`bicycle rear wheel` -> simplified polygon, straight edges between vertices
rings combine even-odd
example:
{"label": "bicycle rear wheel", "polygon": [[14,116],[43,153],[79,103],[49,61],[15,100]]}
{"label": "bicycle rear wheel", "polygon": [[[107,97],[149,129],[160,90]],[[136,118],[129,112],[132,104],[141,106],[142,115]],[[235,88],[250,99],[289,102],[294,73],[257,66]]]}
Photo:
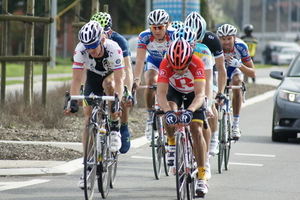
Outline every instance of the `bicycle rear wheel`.
{"label": "bicycle rear wheel", "polygon": [[[110,187],[110,183],[111,171],[112,170],[110,166],[110,151],[108,150],[107,141],[106,141],[105,141],[102,150],[102,161],[101,161],[99,166],[98,167],[98,190],[101,194],[102,198],[106,198],[108,195]],[[104,139],[107,140],[108,137],[104,137],[106,138]]]}
{"label": "bicycle rear wheel", "polygon": [[219,120],[219,145],[218,162],[218,172],[221,173],[222,173],[223,167],[224,160],[223,162],[223,160],[225,152],[227,139],[226,135],[227,130],[227,126],[225,110],[222,110],[220,114],[222,115],[221,120]]}
{"label": "bicycle rear wheel", "polygon": [[176,180],[176,186],[177,198],[178,200],[182,200],[187,199],[188,187],[186,177],[186,167],[184,154],[186,156],[184,148],[184,143],[181,132],[176,135],[176,143],[175,160]]}
{"label": "bicycle rear wheel", "polygon": [[97,154],[95,136],[97,130],[94,124],[90,124],[88,127],[88,131],[85,145],[84,162],[84,171],[83,175],[84,181],[84,190],[85,200],[89,200],[93,198],[95,182],[96,178],[97,166]]}
{"label": "bicycle rear wheel", "polygon": [[118,152],[114,153],[111,153],[112,162],[110,168],[111,166],[111,173],[110,184],[110,188],[113,188],[116,180],[117,169],[118,159]]}

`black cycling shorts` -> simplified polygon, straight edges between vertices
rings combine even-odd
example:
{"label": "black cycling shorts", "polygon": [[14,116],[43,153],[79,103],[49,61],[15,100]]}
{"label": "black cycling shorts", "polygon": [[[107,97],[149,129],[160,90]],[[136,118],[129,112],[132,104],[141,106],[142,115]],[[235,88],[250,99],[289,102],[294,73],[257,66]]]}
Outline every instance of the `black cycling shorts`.
{"label": "black cycling shorts", "polygon": [[[176,103],[179,109],[183,103],[183,108],[186,109],[187,109],[192,102],[195,97],[195,96],[194,92],[193,92],[186,94],[180,92],[176,90],[171,86],[169,84],[168,92],[166,97],[168,101],[172,101]],[[202,112],[194,112],[193,115],[193,120],[197,120],[204,121],[206,115]],[[200,108],[202,109],[203,108],[203,104]]]}

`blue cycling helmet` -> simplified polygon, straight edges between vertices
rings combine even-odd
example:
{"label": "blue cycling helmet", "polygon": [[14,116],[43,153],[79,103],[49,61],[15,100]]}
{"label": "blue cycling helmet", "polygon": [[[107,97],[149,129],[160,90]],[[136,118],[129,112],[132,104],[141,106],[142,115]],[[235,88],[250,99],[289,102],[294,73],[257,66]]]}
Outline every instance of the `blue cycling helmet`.
{"label": "blue cycling helmet", "polygon": [[175,30],[171,37],[172,41],[174,41],[179,38],[183,38],[185,40],[190,44],[194,42],[196,38],[196,34],[192,28],[188,26],[184,26],[180,28]]}

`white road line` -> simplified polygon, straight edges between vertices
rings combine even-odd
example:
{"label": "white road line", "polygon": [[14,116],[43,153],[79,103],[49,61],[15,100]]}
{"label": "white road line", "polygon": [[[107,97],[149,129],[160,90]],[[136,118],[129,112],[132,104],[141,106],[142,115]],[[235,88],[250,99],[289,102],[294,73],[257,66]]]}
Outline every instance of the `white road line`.
{"label": "white road line", "polygon": [[250,156],[265,157],[276,157],[276,155],[261,154],[253,154],[239,153],[235,153],[235,155],[242,156]]}
{"label": "white road line", "polygon": [[51,180],[39,179],[34,179],[32,180],[20,182],[0,182],[0,191],[8,190],[13,189],[24,187],[37,184],[44,183],[49,181]]}
{"label": "white road line", "polygon": [[144,159],[152,159],[152,157],[138,156],[131,156],[131,158]]}
{"label": "white road line", "polygon": [[250,166],[261,167],[264,165],[262,164],[248,163],[243,163],[229,162],[229,165],[237,165]]}

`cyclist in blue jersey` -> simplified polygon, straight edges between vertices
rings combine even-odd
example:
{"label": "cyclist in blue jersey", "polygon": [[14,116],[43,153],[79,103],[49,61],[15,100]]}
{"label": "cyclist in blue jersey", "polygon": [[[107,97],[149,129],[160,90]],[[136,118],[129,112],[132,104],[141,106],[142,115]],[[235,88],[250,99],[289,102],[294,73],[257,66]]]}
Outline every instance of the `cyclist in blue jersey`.
{"label": "cyclist in blue jersey", "polygon": [[[225,63],[227,71],[227,76],[229,80],[231,85],[238,85],[242,86],[243,76],[244,74],[249,77],[254,78],[255,76],[255,70],[254,65],[249,52],[247,46],[244,41],[237,37],[236,38],[237,30],[234,26],[229,24],[225,24],[217,29],[217,35],[220,39],[224,53],[225,57]],[[242,97],[241,90],[233,90],[233,98],[232,103],[234,120],[233,121],[233,131],[232,138],[237,141],[240,138],[241,134],[239,127],[239,122],[240,112],[242,104]]]}
{"label": "cyclist in blue jersey", "polygon": [[[141,82],[140,78],[144,70],[145,85],[152,85],[156,84],[158,75],[159,66],[164,57],[168,47],[171,42],[171,37],[175,29],[169,27],[169,14],[165,10],[161,9],[157,9],[150,12],[148,16],[148,23],[150,28],[140,33],[137,46],[137,50],[136,65],[134,68],[134,82],[139,86]],[[147,139],[151,140],[152,108],[153,103],[154,105],[154,93],[152,89],[145,89],[144,98],[146,106],[146,110],[148,111],[146,126],[145,134]],[[148,52],[148,56],[146,58],[146,52]],[[147,64],[144,66],[145,59]]]}
{"label": "cyclist in blue jersey", "polygon": [[[128,89],[130,93],[131,91],[131,86],[133,83],[133,76],[131,63],[130,54],[128,43],[126,39],[118,33],[112,30],[112,20],[110,14],[109,14],[105,12],[101,12],[94,14],[91,18],[91,20],[94,20],[99,22],[104,29],[104,31],[109,39],[110,39],[118,43],[118,44],[121,48],[123,52],[123,59],[125,67],[125,73],[126,75],[124,81],[124,85],[128,86]],[[128,128],[128,121],[130,108],[131,104],[132,106],[133,100],[130,94],[128,102],[122,102],[121,104],[123,111],[123,113],[121,117],[121,122],[120,131],[121,135],[122,145],[120,149],[120,153],[126,153],[130,148],[130,134]]]}
{"label": "cyclist in blue jersey", "polygon": [[[212,104],[211,99],[216,97],[218,91],[218,98],[225,97],[221,94],[224,92],[226,76],[226,72],[224,62],[221,45],[219,45],[219,50],[214,50],[218,48],[218,41],[214,41],[219,38],[207,37],[208,33],[209,34],[206,30],[206,22],[204,18],[199,14],[195,12],[191,12],[185,20],[185,25],[190,26],[196,31],[197,38],[196,36],[197,45],[195,49],[195,54],[199,56],[206,63],[205,67],[206,79],[206,94],[210,101],[209,104],[209,108],[211,108],[207,114],[211,118],[208,118],[210,129],[204,130],[204,134],[207,144],[208,150],[207,148],[206,170],[208,180],[211,176],[209,159],[210,155],[216,155],[218,152],[218,142],[219,144],[218,135],[218,122],[217,111],[214,104]],[[215,71],[213,74],[213,69],[214,67],[220,71],[219,76]],[[209,38],[210,42],[207,42],[207,38]],[[221,82],[218,85],[218,79]],[[217,67],[214,66],[216,62]],[[212,114],[209,113],[212,112]]]}

